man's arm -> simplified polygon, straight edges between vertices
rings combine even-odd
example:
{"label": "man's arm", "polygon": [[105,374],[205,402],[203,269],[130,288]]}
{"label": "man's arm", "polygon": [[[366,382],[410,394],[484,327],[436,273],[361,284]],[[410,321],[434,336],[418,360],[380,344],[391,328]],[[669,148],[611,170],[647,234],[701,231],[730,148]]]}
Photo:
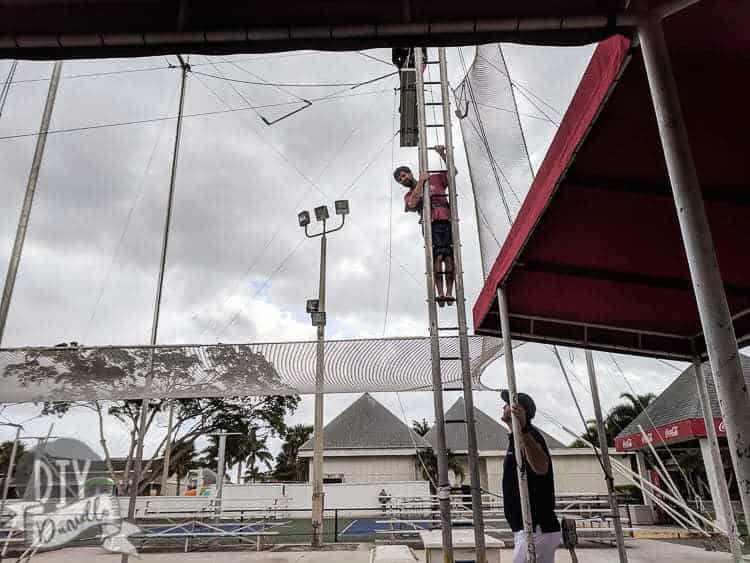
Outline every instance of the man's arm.
{"label": "man's arm", "polygon": [[522,433],[522,447],[527,462],[534,473],[538,475],[546,475],[549,470],[549,458],[542,446],[534,437],[531,433]]}
{"label": "man's arm", "polygon": [[421,208],[421,204],[423,195],[423,190],[425,182],[429,180],[429,175],[423,172],[420,176],[416,186],[406,194],[405,201],[407,210],[412,211],[417,211]]}
{"label": "man's arm", "polygon": [[[527,431],[521,433],[521,444],[525,458],[533,472],[538,475],[545,475],[549,471],[550,461],[548,456],[541,444],[536,439],[532,433]],[[522,428],[527,428],[528,423],[526,419],[526,414],[523,408],[518,405],[513,405],[511,408],[512,413],[517,417]]]}

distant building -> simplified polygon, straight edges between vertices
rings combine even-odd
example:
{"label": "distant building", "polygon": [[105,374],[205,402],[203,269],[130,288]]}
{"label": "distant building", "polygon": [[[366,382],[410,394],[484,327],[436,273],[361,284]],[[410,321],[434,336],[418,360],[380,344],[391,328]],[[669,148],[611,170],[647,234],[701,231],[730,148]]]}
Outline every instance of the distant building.
{"label": "distant building", "polygon": [[[73,497],[79,494],[79,486],[83,485],[89,495],[92,491],[101,492],[109,486],[114,491],[117,483],[125,479],[126,458],[111,458],[112,472],[111,474],[106,462],[86,444],[78,440],[69,438],[59,438],[48,441],[45,445],[38,445],[25,453],[19,460],[15,469],[9,492],[9,498],[33,498],[37,492],[44,494],[48,489],[52,498]],[[143,495],[158,495],[161,488],[161,474],[153,478]],[[35,460],[42,460],[48,469],[35,472]],[[169,489],[175,489],[174,477],[168,484]],[[167,494],[175,494],[176,491],[167,490]],[[79,473],[86,470],[83,478]],[[39,485],[34,484],[38,477]],[[47,487],[48,481],[53,487]],[[129,472],[133,473],[132,464]],[[78,483],[82,478],[84,483]]]}
{"label": "distant building", "polygon": [[[717,496],[718,478],[730,484],[730,496],[734,499],[739,499],[731,462],[725,428],[709,362],[702,365],[703,376],[707,385],[711,408],[711,417],[718,436],[723,466],[722,475],[717,475],[712,464],[706,462],[710,455],[705,423],[698,395],[697,384],[692,366],[685,370],[636,418],[616,436],[615,445],[618,451],[635,453],[645,473],[645,454],[650,455],[649,441],[656,450],[675,483],[682,491],[686,498],[691,498],[695,495],[686,484],[686,478],[690,480],[692,488],[705,499]],[[750,385],[750,357],[740,354],[746,384]],[[689,463],[688,469],[681,470],[674,459],[681,459],[684,465],[688,459],[703,461],[703,463]],[[658,479],[658,475],[651,475],[654,480]]]}
{"label": "distant building", "polygon": [[[430,444],[417,434],[369,394],[365,393],[324,428],[324,482],[331,483],[406,481],[422,480],[421,473],[418,469],[415,449],[430,449]],[[300,447],[299,457],[312,458],[314,437]]]}
{"label": "distant building", "polygon": [[[432,449],[435,437],[433,428],[423,439],[384,406],[366,393],[324,427],[324,482],[335,483],[380,482],[418,480],[423,479],[417,452]],[[589,448],[568,448],[554,438],[543,433],[550,449],[558,493],[587,493],[606,494],[606,486],[598,459]],[[494,493],[501,493],[503,460],[508,446],[508,432],[503,425],[479,409],[474,408],[480,459],[480,479],[483,488]],[[458,486],[469,482],[464,401],[460,398],[446,412],[446,439],[448,448],[464,468],[464,480],[451,476],[452,484]],[[313,451],[313,438],[300,448],[300,457],[311,458]],[[618,476],[614,476],[617,485],[627,483]],[[616,455],[621,459],[631,457],[622,453]]]}

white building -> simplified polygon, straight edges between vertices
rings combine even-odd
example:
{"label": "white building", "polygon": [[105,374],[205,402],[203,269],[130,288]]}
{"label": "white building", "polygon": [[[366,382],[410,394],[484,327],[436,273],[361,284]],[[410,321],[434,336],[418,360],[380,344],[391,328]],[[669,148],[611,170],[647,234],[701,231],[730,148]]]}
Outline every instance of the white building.
{"label": "white building", "polygon": [[[385,483],[399,481],[417,481],[423,479],[417,452],[432,448],[433,430],[423,438],[366,392],[324,428],[324,483]],[[606,494],[606,486],[600,464],[592,451],[586,448],[568,448],[549,435],[542,432],[549,448],[555,475],[556,492],[560,494],[583,493]],[[475,421],[479,446],[481,483],[483,488],[494,493],[500,493],[504,458],[508,445],[508,432],[502,424],[475,407]],[[446,438],[448,448],[465,468],[463,482],[451,476],[455,485],[468,483],[467,444],[463,398],[458,400],[446,413]],[[312,438],[300,448],[300,457],[311,458],[313,453]],[[626,462],[630,456],[611,449],[610,454]],[[615,475],[615,485],[626,484],[623,479]]]}

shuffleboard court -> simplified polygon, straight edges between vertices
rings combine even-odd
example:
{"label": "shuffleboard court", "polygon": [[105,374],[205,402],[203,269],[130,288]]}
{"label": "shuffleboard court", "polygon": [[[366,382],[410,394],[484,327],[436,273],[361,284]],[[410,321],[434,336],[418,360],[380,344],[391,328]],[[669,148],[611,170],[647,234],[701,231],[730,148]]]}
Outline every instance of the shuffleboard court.
{"label": "shuffleboard court", "polygon": [[384,522],[379,519],[357,519],[348,524],[339,534],[339,536],[362,536],[373,535],[380,531],[401,531],[424,530],[429,530],[440,526],[426,522],[424,523],[409,523],[396,521],[392,522]]}

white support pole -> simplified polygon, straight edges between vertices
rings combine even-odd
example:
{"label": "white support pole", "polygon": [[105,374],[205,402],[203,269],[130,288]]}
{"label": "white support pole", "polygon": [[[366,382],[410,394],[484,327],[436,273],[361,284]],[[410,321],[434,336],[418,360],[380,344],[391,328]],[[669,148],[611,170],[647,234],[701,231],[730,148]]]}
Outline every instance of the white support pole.
{"label": "white support pole", "polygon": [[727,533],[731,553],[736,561],[742,561],[742,549],[732,508],[719,447],[717,432],[714,426],[713,417],[707,385],[703,373],[702,363],[698,357],[693,363],[693,369],[696,380],[699,398],[706,428],[706,447],[701,441],[701,450],[711,490],[713,504],[717,519],[722,527]]}
{"label": "white support pole", "polygon": [[624,563],[628,561],[625,545],[618,503],[614,486],[614,482],[609,454],[609,449],[602,412],[592,351],[586,349],[585,353],[587,368],[597,427],[601,458],[607,489],[609,503],[612,514],[612,519],[618,551],[619,562]]}
{"label": "white support pole", "polygon": [[651,16],[638,26],[638,33],[666,163],[676,205],[677,213],[703,331],[721,409],[727,430],[727,436],[746,522],[750,522],[750,390],[745,382],[732,320],[711,234],[696,170],[684,121],[670,59],[662,27],[658,17]]}
{"label": "white support pole", "polygon": [[[522,429],[516,416],[512,415],[511,423],[514,440],[514,453],[516,460],[517,472],[524,530],[527,542],[527,563],[536,563],[537,559],[534,541],[534,534],[526,470],[523,463],[523,456],[520,437]],[[505,361],[509,396],[511,404],[517,403],[517,391],[508,307],[504,288],[498,287],[497,292]]]}
{"label": "white support pole", "polygon": [[[450,485],[448,465],[440,355],[439,332],[435,294],[434,262],[432,242],[431,218],[432,214],[429,182],[424,187],[423,197],[422,222],[424,234],[425,254],[425,277],[428,300],[428,309],[431,352],[431,368],[435,422],[436,447],[435,451],[438,473],[437,494],[439,503],[441,519],[443,563],[454,563],[450,495]],[[414,48],[416,94],[417,102],[419,169],[420,175],[427,172],[429,167],[428,158],[424,82],[422,71],[423,63],[423,53],[420,47]]]}
{"label": "white support pole", "polygon": [[[324,506],[323,470],[324,442],[324,391],[325,369],[324,347],[325,337],[325,326],[322,324],[317,326],[316,370],[316,387],[314,409],[314,443],[312,471],[313,475],[312,512],[312,547],[319,548],[323,546]],[[326,259],[327,249],[326,224],[323,220],[323,233],[321,237],[320,256],[319,303],[319,311],[326,312]]]}
{"label": "white support pole", "polygon": [[58,89],[63,61],[55,61],[53,68],[35,150],[30,170],[24,199],[19,219],[15,238],[0,302],[0,345],[3,341],[3,337],[23,248],[40,170],[46,145],[47,135]]}
{"label": "white support pole", "polygon": [[[651,483],[650,475],[647,468],[644,454],[639,450],[635,452],[636,461],[637,465],[638,473],[643,480],[649,483]],[[644,496],[644,504],[648,506],[653,510],[653,502],[650,497]]]}
{"label": "white support pole", "polygon": [[[148,417],[148,407],[153,377],[154,348],[157,342],[163,287],[165,272],[172,212],[174,200],[178,160],[185,100],[188,66],[179,55],[182,67],[181,80],[181,86],[171,169],[170,185],[168,195],[157,284],[154,308],[150,341],[151,346],[150,367],[145,379],[143,395],[141,400],[138,427],[138,435],[135,456],[135,461],[131,475],[124,475],[125,480],[130,479],[130,502],[128,508],[128,520],[134,523],[137,496],[142,470],[143,451]],[[123,553],[121,557],[121,563],[127,563],[129,558],[128,553]]]}
{"label": "white support pole", "polygon": [[216,496],[215,501],[215,520],[220,521],[222,513],[223,503],[223,489],[226,459],[226,445],[227,433],[220,433],[218,436],[218,448],[217,471]]}
{"label": "white support pole", "polygon": [[[166,490],[168,485],[169,471],[171,461],[171,446],[173,429],[174,407],[174,401],[170,401],[165,449],[163,463],[160,496],[166,496]],[[177,491],[177,495],[179,495],[179,491]]]}
{"label": "white support pole", "polygon": [[468,463],[470,479],[472,511],[476,558],[479,563],[487,563],[482,500],[479,452],[476,428],[474,417],[473,386],[468,339],[461,242],[455,178],[456,174],[451,124],[450,92],[448,84],[448,74],[445,48],[439,48],[439,59],[441,90],[447,171],[449,186],[449,204],[451,216],[457,317],[458,322],[462,380],[467,437]]}

